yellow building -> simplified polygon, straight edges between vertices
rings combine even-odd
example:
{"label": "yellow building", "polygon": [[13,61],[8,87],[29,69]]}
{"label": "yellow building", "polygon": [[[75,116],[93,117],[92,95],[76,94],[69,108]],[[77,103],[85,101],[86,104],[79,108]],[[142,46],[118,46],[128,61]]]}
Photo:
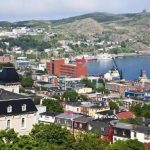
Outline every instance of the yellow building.
{"label": "yellow building", "polygon": [[88,115],[94,118],[95,118],[96,113],[98,112],[102,112],[108,110],[109,110],[111,109],[107,106],[101,106],[96,105],[89,107],[89,114]]}

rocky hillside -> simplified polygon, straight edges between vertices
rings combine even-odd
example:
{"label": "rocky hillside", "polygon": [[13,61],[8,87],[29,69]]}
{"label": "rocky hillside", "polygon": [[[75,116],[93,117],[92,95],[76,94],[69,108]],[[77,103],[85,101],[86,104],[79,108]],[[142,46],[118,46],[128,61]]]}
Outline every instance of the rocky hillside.
{"label": "rocky hillside", "polygon": [[150,51],[150,13],[146,13],[126,14],[119,14],[99,13],[90,13],[92,14],[87,14],[79,16],[69,18],[65,19],[57,20],[41,21],[43,20],[35,21],[33,20],[29,21],[25,21],[12,23],[6,22],[0,22],[0,26],[2,27],[17,26],[26,26],[39,27],[43,27],[49,29],[48,32],[50,31],[65,35],[63,36],[69,38],[67,37],[79,36],[83,36],[88,39],[92,39],[93,40],[98,38],[107,37],[107,40],[120,42],[123,41],[128,41],[128,44],[131,49],[138,51]]}

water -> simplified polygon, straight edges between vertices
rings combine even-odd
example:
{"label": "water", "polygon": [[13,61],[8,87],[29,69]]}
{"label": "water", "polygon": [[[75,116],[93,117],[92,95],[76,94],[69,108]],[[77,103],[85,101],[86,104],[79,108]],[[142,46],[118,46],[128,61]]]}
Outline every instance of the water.
{"label": "water", "polygon": [[[116,58],[115,60],[118,66],[119,70],[122,70],[123,76],[126,80],[137,80],[140,74],[141,69],[145,70],[148,77],[149,79],[150,77],[150,56],[130,56],[128,57],[124,57]],[[89,62],[85,63],[86,67],[87,65],[89,75],[104,74],[110,70],[114,65],[114,64],[113,60],[109,59],[111,60],[105,60]]]}

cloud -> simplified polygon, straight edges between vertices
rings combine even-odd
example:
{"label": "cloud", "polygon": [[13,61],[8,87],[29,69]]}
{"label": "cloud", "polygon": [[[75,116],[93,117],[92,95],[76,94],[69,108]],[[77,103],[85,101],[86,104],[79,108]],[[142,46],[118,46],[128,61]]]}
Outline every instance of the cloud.
{"label": "cloud", "polygon": [[82,14],[92,12],[107,12],[116,13],[133,12],[142,11],[142,9],[145,9],[150,10],[149,5],[150,7],[150,0],[2,0],[0,4],[0,19],[2,18],[6,20],[10,18],[11,19],[20,19],[22,20],[28,18],[32,18],[34,19],[39,18],[43,19],[48,18],[46,19],[60,18]]}

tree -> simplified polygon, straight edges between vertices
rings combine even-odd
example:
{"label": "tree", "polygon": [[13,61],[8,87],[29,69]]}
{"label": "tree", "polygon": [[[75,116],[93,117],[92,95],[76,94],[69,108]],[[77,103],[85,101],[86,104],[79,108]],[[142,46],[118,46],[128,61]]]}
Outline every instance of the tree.
{"label": "tree", "polygon": [[109,150],[145,150],[147,149],[143,146],[145,145],[140,142],[136,140],[130,140],[130,139],[126,141],[117,141],[106,149]]}
{"label": "tree", "polygon": [[121,47],[124,48],[126,48],[126,42],[124,41],[121,42]]}
{"label": "tree", "polygon": [[87,78],[83,78],[81,81],[82,84],[85,84],[85,86],[90,88],[94,88],[94,86],[91,81],[92,80],[90,80]]}
{"label": "tree", "polygon": [[48,111],[59,112],[63,112],[63,108],[60,104],[59,101],[50,99],[47,99],[43,100],[43,101],[42,105],[46,106],[47,110]]}
{"label": "tree", "polygon": [[86,133],[79,135],[77,138],[77,148],[75,149],[80,150],[101,150],[105,149],[108,145],[108,142],[102,140],[98,134],[92,133]]}
{"label": "tree", "polygon": [[76,145],[75,143],[76,143],[74,136],[65,128],[62,128],[61,126],[53,124],[48,125],[40,124],[39,125],[35,125],[31,132],[30,136],[34,138],[33,139],[37,142],[40,143],[41,146],[46,147],[44,146],[48,144],[46,143],[52,144],[56,146],[60,146],[59,145],[63,148],[61,149],[71,150],[75,149]]}
{"label": "tree", "polygon": [[119,108],[119,107],[117,103],[112,101],[110,101],[109,104],[111,110],[117,110],[118,112]]}
{"label": "tree", "polygon": [[31,77],[24,77],[21,81],[21,85],[24,87],[32,87],[33,83],[33,81]]}
{"label": "tree", "polygon": [[73,101],[77,99],[79,95],[78,94],[76,91],[72,90],[73,91],[67,91],[63,93],[62,98],[66,100],[67,101]]}

